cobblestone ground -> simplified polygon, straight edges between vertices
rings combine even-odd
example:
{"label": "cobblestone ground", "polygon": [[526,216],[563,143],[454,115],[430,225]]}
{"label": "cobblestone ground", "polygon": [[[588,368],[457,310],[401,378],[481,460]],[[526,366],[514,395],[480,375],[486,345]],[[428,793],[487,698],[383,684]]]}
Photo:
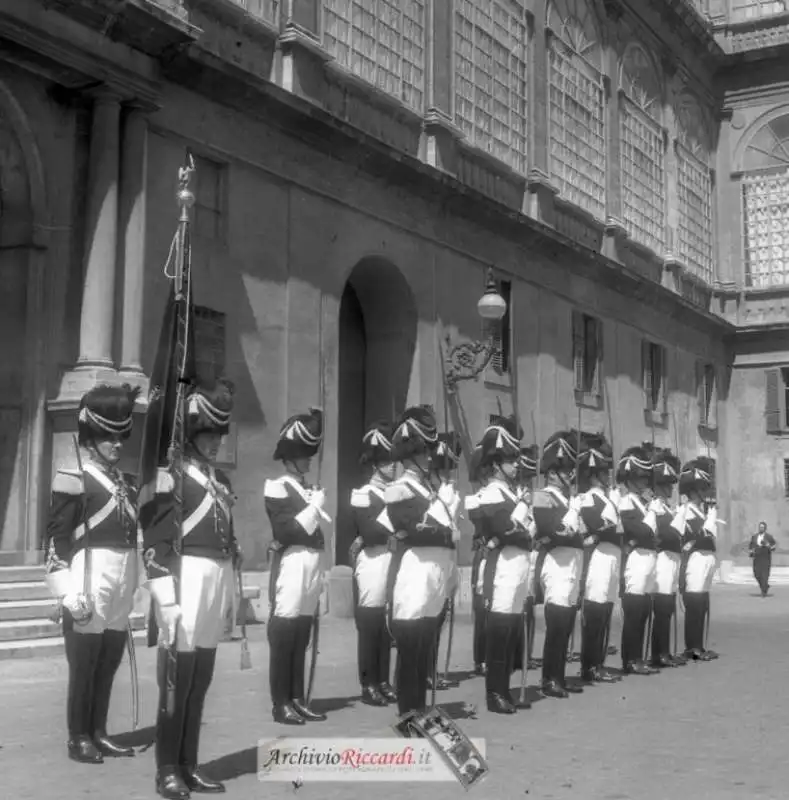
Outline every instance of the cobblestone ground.
{"label": "cobblestone ground", "polygon": [[[765,600],[751,587],[715,587],[710,646],[721,654],[719,661],[666,671],[660,676],[630,677],[617,684],[593,687],[567,700],[540,699],[532,688],[533,708],[511,717],[494,716],[485,711],[482,678],[464,679],[458,688],[440,693],[440,704],[459,715],[466,702],[478,705],[478,717],[460,722],[468,735],[485,739],[491,775],[472,792],[480,798],[659,800],[683,796],[721,800],[777,800],[786,796],[789,768],[784,757],[789,701],[784,685],[789,644],[789,588],[779,588]],[[152,750],[99,766],[76,765],[65,757],[64,664],[62,657],[0,662],[0,749],[5,798],[122,798],[130,800],[154,797]],[[271,722],[267,681],[268,650],[262,625],[254,627],[251,644],[254,669],[240,672],[238,643],[222,644],[215,681],[208,699],[201,754],[209,774],[227,781],[227,798],[287,797],[356,800],[374,794],[394,800],[430,796],[432,800],[450,800],[463,790],[454,783],[306,783],[297,790],[290,784],[262,784],[256,779],[256,740],[292,732]],[[302,736],[391,736],[392,710],[369,708],[358,703],[354,661],[355,636],[351,620],[324,621],[315,703],[329,713],[329,721],[297,730]],[[156,702],[152,651],[137,647],[141,682],[141,726],[152,725]],[[129,672],[124,662],[119,673],[111,715],[111,731],[116,734],[131,727]],[[459,672],[470,667],[470,620],[457,621],[453,663]],[[151,727],[132,735],[139,745],[151,739]],[[530,685],[539,676],[530,672]]]}

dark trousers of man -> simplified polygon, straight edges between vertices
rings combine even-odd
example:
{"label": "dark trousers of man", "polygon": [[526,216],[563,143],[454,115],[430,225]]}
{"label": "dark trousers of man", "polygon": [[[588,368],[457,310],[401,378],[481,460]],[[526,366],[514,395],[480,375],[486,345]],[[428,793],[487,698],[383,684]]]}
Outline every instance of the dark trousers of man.
{"label": "dark trousers of man", "polygon": [[581,652],[581,666],[583,672],[594,669],[603,667],[606,653],[606,638],[609,610],[609,604],[583,600],[583,622]]}
{"label": "dark trousers of man", "polygon": [[686,651],[704,651],[704,631],[709,597],[708,593],[694,592],[684,592],[683,597],[685,608],[685,617],[684,630]]}
{"label": "dark trousers of man", "polygon": [[433,669],[430,675],[431,679],[433,675],[439,676],[440,672],[438,663],[441,634],[448,615],[449,605],[449,601],[446,601],[440,613],[436,619],[436,631],[435,636],[436,638],[433,659]]}
{"label": "dark trousers of man", "polygon": [[485,680],[487,693],[499,695],[512,702],[510,694],[510,677],[514,669],[524,642],[522,631],[522,615],[494,612],[488,612],[488,623],[485,660],[487,671]]}
{"label": "dark trousers of man", "polygon": [[377,687],[384,683],[389,684],[390,680],[391,648],[391,638],[386,622],[386,612],[384,607],[378,608],[369,608],[358,606],[355,612],[355,619],[357,631],[357,646],[359,677],[362,688]]}
{"label": "dark trousers of man", "polygon": [[486,635],[487,615],[484,598],[482,595],[475,592],[473,596],[472,607],[474,617],[473,638],[473,659],[475,667],[480,666],[485,663],[486,651]]}
{"label": "dark trousers of man", "polygon": [[543,652],[542,675],[543,682],[555,681],[564,687],[566,674],[567,652],[571,635],[575,624],[576,612],[576,607],[568,607],[547,603],[545,607],[545,620],[546,626]]}
{"label": "dark trousers of man", "polygon": [[168,714],[167,670],[170,654],[166,648],[158,648],[157,675],[160,693],[160,700],[157,724],[155,755],[157,767],[161,772],[174,771],[181,767],[193,769],[198,766],[198,747],[205,701],[214,673],[217,649],[196,648],[193,652],[176,653],[174,698]]}
{"label": "dark trousers of man", "polygon": [[126,632],[109,630],[99,633],[77,633],[71,617],[66,610],[63,625],[65,651],[69,672],[67,699],[67,726],[70,739],[106,735],[107,721],[114,678],[122,660],[127,638]]}
{"label": "dark trousers of man", "polygon": [[398,650],[396,674],[396,683],[398,710],[400,716],[410,711],[425,711],[428,681],[432,676],[436,657],[435,653],[438,637],[437,632],[438,620],[435,616],[410,620],[392,620],[391,625],[392,633]]}
{"label": "dark trousers of man", "polygon": [[675,610],[676,602],[675,595],[657,593],[652,596],[654,612],[651,647],[651,654],[652,660],[670,656],[672,652],[671,641],[671,623]]}
{"label": "dark trousers of man", "polygon": [[624,594],[622,598],[623,613],[622,650],[622,662],[624,667],[637,662],[643,662],[644,656],[644,642],[645,630],[651,611],[651,595]]}
{"label": "dark trousers of man", "polygon": [[305,700],[305,670],[306,654],[310,639],[313,623],[313,616],[304,615],[291,618],[272,616],[268,625],[268,640],[270,647],[270,657],[269,678],[272,703],[276,708],[289,704],[294,700],[302,702]]}
{"label": "dark trousers of man", "polygon": [[763,595],[767,595],[769,588],[769,580],[771,568],[771,556],[769,552],[763,555],[759,554],[755,555],[753,559],[753,573]]}

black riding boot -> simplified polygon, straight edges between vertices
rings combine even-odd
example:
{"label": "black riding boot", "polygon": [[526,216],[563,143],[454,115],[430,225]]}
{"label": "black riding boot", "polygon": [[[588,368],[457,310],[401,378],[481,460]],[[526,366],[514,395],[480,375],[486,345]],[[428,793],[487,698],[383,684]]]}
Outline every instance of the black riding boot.
{"label": "black riding boot", "polygon": [[73,760],[84,763],[101,763],[104,758],[93,742],[93,729],[92,720],[95,690],[96,673],[103,641],[102,634],[78,633],[74,631],[72,620],[68,616],[64,621],[64,642],[69,674],[67,696],[68,756]]}
{"label": "black riding boot", "polygon": [[132,747],[124,747],[114,742],[107,734],[107,721],[114,678],[122,661],[127,639],[127,631],[105,630],[102,635],[102,644],[96,671],[92,720],[92,727],[94,742],[103,755],[117,757],[130,757],[135,755]]}

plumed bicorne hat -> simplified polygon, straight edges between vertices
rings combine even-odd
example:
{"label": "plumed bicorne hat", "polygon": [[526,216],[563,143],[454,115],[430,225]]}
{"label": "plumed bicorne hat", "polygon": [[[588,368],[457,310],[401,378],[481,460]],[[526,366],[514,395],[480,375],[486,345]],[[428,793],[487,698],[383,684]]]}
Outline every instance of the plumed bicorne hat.
{"label": "plumed bicorne hat", "polygon": [[521,455],[521,447],[520,442],[523,436],[523,431],[514,417],[493,416],[489,425],[485,431],[480,442],[482,449],[482,464],[491,464],[497,461],[517,461]]}
{"label": "plumed bicorne hat", "polygon": [[457,466],[461,453],[461,447],[460,438],[456,432],[452,431],[439,434],[437,446],[431,455],[431,465],[434,470],[452,470]]}
{"label": "plumed bicorne hat", "polygon": [[523,479],[532,477],[536,475],[538,470],[538,447],[537,444],[521,447],[520,456],[518,463],[518,471],[519,477]]}
{"label": "plumed bicorne hat", "polygon": [[679,477],[679,487],[680,493],[685,494],[690,490],[703,491],[712,488],[715,484],[715,460],[704,455],[690,461],[683,465]]}
{"label": "plumed bicorne hat", "polygon": [[234,386],[229,380],[219,379],[212,384],[200,384],[193,386],[186,400],[186,424],[187,437],[190,438],[201,432],[210,432],[224,435],[228,433],[233,404]]}
{"label": "plumed bicorne hat", "polygon": [[625,483],[632,480],[651,477],[653,468],[651,454],[648,449],[643,446],[633,446],[624,451],[617,465],[616,478],[617,482],[621,483]]}
{"label": "plumed bicorne hat", "polygon": [[664,448],[656,448],[652,456],[654,482],[657,484],[676,484],[679,479],[679,475],[681,471],[681,464],[679,458],[672,453],[670,449]]}
{"label": "plumed bicorne hat", "polygon": [[431,453],[436,447],[438,443],[438,436],[434,411],[430,405],[421,405],[407,408],[398,420],[393,436],[392,461],[402,462],[419,453]]}
{"label": "plumed bicorne hat", "polygon": [[543,447],[543,453],[540,467],[542,473],[546,475],[549,471],[564,472],[571,472],[576,468],[577,452],[579,433],[574,430],[556,432],[547,439]]}
{"label": "plumed bicorne hat", "polygon": [[373,424],[363,437],[360,458],[360,464],[373,464],[392,461],[392,441],[394,429],[393,424],[384,421],[380,421]]}
{"label": "plumed bicorne hat", "polygon": [[81,399],[78,414],[78,437],[81,444],[91,440],[111,438],[117,436],[124,440],[129,438],[133,425],[133,408],[140,391],[139,387],[131,387],[128,383],[118,386],[100,384],[88,391]]}
{"label": "plumed bicorne hat", "polygon": [[323,436],[323,413],[321,409],[311,407],[308,412],[291,416],[282,426],[279,433],[279,437],[274,454],[274,460],[285,461],[293,461],[304,458],[312,458],[319,450]]}
{"label": "plumed bicorne hat", "polygon": [[602,433],[595,433],[581,432],[581,447],[578,457],[578,469],[580,474],[589,475],[596,473],[611,471],[613,465],[613,452],[610,444]]}

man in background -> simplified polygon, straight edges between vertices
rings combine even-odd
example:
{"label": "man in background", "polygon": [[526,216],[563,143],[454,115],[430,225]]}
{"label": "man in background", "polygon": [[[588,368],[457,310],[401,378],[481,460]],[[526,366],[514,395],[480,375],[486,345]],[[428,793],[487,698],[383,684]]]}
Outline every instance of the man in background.
{"label": "man in background", "polygon": [[762,597],[766,597],[769,589],[769,579],[771,568],[771,561],[772,553],[776,548],[776,542],[773,536],[767,532],[767,524],[763,521],[759,523],[758,533],[751,537],[749,545],[749,554],[753,561],[753,573],[761,591]]}

